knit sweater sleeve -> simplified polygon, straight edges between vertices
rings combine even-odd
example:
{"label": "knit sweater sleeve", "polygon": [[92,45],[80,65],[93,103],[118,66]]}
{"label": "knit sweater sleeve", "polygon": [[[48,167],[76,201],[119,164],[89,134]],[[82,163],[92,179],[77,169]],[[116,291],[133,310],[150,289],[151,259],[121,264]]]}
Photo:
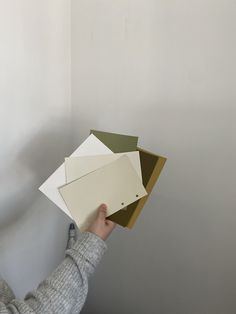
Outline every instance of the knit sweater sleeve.
{"label": "knit sweater sleeve", "polygon": [[88,290],[88,278],[94,271],[102,256],[106,249],[106,243],[93,233],[86,232],[81,234],[79,238],[71,249],[66,250],[66,256],[64,260],[49,277],[42,282],[35,291],[28,293],[23,301],[15,299],[11,301],[8,305],[4,306],[4,304],[0,302],[0,314],[4,313],[25,314],[31,313],[34,314],[50,314],[54,313],[61,314],[68,314],[74,312],[79,313],[85,302]]}
{"label": "knit sweater sleeve", "polygon": [[5,280],[4,279],[0,277],[0,302],[5,303],[3,304],[7,304],[12,301],[15,297],[15,296],[12,290]]}

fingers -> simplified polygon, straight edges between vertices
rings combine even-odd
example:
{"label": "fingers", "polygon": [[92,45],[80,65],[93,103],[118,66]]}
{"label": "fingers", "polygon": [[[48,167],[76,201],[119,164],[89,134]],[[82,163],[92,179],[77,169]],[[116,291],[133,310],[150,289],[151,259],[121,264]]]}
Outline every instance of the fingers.
{"label": "fingers", "polygon": [[110,234],[114,228],[116,224],[113,222],[107,219],[106,220],[107,212],[107,205],[103,204],[102,204],[98,207],[97,211],[97,215],[96,218],[87,230],[88,231],[95,234],[103,240],[105,241]]}
{"label": "fingers", "polygon": [[113,229],[116,225],[113,221],[106,219],[107,211],[107,205],[105,204],[101,204],[98,209],[98,218],[104,221],[106,225],[107,226],[111,229]]}
{"label": "fingers", "polygon": [[116,225],[117,224],[112,221],[108,219],[107,218],[105,222],[107,226],[111,227],[115,227]]}
{"label": "fingers", "polygon": [[106,219],[105,222],[105,224],[108,230],[110,230],[110,233],[115,227],[116,225],[117,224],[112,221],[108,219]]}

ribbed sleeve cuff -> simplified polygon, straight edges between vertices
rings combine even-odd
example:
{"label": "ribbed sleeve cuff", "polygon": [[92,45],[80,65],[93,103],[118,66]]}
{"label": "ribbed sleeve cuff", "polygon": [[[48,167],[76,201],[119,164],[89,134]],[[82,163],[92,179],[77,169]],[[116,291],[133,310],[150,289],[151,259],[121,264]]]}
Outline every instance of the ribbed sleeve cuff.
{"label": "ribbed sleeve cuff", "polygon": [[67,251],[67,254],[72,256],[78,263],[82,258],[86,260],[95,268],[98,264],[100,261],[104,253],[107,249],[107,245],[106,245],[105,241],[104,241],[96,235],[90,232],[84,232],[80,234],[78,239],[70,250]]}

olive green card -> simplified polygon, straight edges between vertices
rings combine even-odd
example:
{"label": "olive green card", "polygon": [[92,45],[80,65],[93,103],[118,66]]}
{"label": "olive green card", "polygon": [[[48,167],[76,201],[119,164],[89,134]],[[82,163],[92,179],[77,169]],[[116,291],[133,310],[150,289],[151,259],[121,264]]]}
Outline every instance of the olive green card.
{"label": "olive green card", "polygon": [[148,194],[148,195],[142,198],[127,206],[125,210],[124,209],[116,212],[108,217],[111,220],[124,227],[132,228],[141,212],[152,190],[157,182],[163,168],[167,159],[166,158],[153,153],[143,149],[136,146],[137,145],[138,137],[124,135],[106,132],[91,130],[91,134],[92,133],[101,141],[114,152],[118,153],[126,151],[135,150],[139,151],[140,155],[140,159],[142,172],[143,184]]}
{"label": "olive green card", "polygon": [[138,138],[137,136],[133,136],[120,134],[106,132],[95,130],[90,130],[90,135],[91,133],[93,134],[110,149],[115,153],[129,152],[138,150],[137,149]]}

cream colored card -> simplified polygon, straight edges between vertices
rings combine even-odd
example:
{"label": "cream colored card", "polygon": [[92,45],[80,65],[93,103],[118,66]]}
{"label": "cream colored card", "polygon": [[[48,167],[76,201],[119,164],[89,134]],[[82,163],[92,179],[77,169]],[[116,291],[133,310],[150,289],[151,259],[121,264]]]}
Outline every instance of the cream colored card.
{"label": "cream colored card", "polygon": [[140,178],[142,181],[142,176],[139,152],[135,151],[136,152],[118,153],[116,154],[93,156],[73,157],[65,158],[66,181],[68,183],[73,181],[83,176],[104,166],[109,163],[114,161],[124,155],[127,155],[129,159]]}
{"label": "cream colored card", "polygon": [[62,186],[59,190],[71,214],[81,231],[84,231],[90,224],[93,220],[96,214],[96,210],[100,204],[105,203],[108,207],[107,217],[124,207],[147,195],[147,193],[141,181],[139,176],[126,155],[124,155],[103,167],[96,170],[66,185]]}

